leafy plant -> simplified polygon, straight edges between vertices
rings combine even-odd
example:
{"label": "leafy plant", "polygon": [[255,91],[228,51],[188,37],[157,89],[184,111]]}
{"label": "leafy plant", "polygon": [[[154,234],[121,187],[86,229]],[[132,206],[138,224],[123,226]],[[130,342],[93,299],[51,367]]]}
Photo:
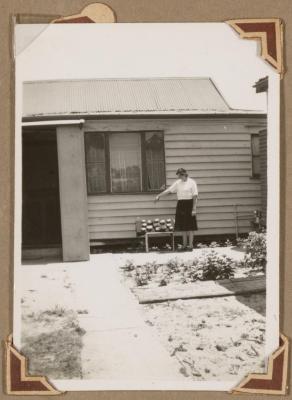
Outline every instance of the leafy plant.
{"label": "leafy plant", "polygon": [[193,282],[200,279],[200,277],[198,274],[198,269],[199,259],[196,258],[191,261],[185,264],[184,268],[182,272],[182,276],[181,281],[182,283],[186,283]]}
{"label": "leafy plant", "polygon": [[159,279],[159,286],[167,286],[171,280],[173,273],[173,271],[167,265],[163,265],[161,271],[161,275]]}
{"label": "leafy plant", "polygon": [[236,242],[238,247],[243,249],[244,248],[244,244],[246,239],[242,238],[243,237],[238,237],[237,239],[236,237]]}
{"label": "leafy plant", "polygon": [[166,263],[166,267],[169,269],[170,273],[178,273],[182,270],[184,266],[184,262],[183,261],[178,259],[179,258],[173,258],[175,259],[171,259]]}
{"label": "leafy plant", "polygon": [[208,280],[229,279],[234,277],[235,261],[225,255],[219,255],[213,250],[198,261],[198,265],[194,272],[193,277],[192,275],[193,280]]}
{"label": "leafy plant", "polygon": [[148,270],[148,273],[151,274],[155,274],[157,273],[160,266],[161,265],[156,262],[157,261],[153,261],[151,262],[147,262],[143,267]]}
{"label": "leafy plant", "polygon": [[137,286],[143,286],[147,285],[150,279],[149,278],[148,274],[143,271],[136,270],[134,277],[135,281]]}
{"label": "leafy plant", "polygon": [[133,271],[135,269],[135,265],[132,260],[126,260],[126,261],[125,265],[122,268],[126,271]]}
{"label": "leafy plant", "polygon": [[257,233],[259,232],[250,232],[247,238],[242,240],[242,246],[246,253],[242,262],[241,263],[242,266],[255,270],[259,270],[265,272],[267,260],[266,232]]}
{"label": "leafy plant", "polygon": [[137,285],[138,286],[143,286],[147,285],[151,278],[150,274],[147,268],[146,269],[144,265],[141,266],[139,265],[135,267],[135,269],[134,278]]}
{"label": "leafy plant", "polygon": [[168,276],[165,276],[161,278],[159,284],[159,286],[167,286],[169,282],[169,280]]}

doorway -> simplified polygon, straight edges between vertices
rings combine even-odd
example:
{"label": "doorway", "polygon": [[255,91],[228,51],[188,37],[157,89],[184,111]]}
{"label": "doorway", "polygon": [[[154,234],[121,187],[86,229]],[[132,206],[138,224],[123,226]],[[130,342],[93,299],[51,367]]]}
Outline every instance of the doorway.
{"label": "doorway", "polygon": [[55,129],[44,129],[23,130],[22,139],[22,164],[23,168],[22,173],[22,249],[55,248],[61,249],[61,224],[60,209],[59,186],[58,159],[56,133]]}

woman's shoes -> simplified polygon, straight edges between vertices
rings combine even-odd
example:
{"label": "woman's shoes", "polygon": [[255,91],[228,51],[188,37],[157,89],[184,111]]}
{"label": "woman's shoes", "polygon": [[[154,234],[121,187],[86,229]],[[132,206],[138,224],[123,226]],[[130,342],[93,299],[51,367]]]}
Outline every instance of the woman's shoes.
{"label": "woman's shoes", "polygon": [[178,252],[187,252],[185,251],[191,252],[193,251],[193,247],[189,246],[179,246],[177,249]]}
{"label": "woman's shoes", "polygon": [[192,252],[193,251],[193,247],[189,246],[185,246],[187,247],[184,247],[184,251],[187,251]]}

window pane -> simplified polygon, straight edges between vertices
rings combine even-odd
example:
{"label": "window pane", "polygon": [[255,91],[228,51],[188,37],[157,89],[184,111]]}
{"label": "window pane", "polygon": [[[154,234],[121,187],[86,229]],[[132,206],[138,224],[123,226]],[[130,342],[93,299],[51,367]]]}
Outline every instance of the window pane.
{"label": "window pane", "polygon": [[86,166],[88,193],[91,194],[97,193],[101,193],[106,191],[106,181],[105,158],[105,142],[104,133],[99,133],[94,132],[90,133],[85,133]]}
{"label": "window pane", "polygon": [[260,152],[260,148],[259,135],[252,135],[251,137],[251,141],[252,161],[252,174],[255,178],[256,177],[260,175],[260,156],[259,158]]}
{"label": "window pane", "polygon": [[165,184],[165,170],[164,151],[164,147],[163,132],[149,132],[145,134],[146,167],[147,174],[146,178],[147,186],[147,190],[151,191],[154,190],[159,190],[163,188]]}
{"label": "window pane", "polygon": [[253,156],[255,156],[259,155],[259,135],[252,135],[251,138],[252,152]]}
{"label": "window pane", "polygon": [[87,177],[88,193],[92,193],[90,194],[104,192],[106,191],[105,174],[105,164],[99,163],[91,163],[87,164]]}
{"label": "window pane", "polygon": [[141,137],[139,133],[119,133],[115,134],[110,134],[109,138],[110,148],[110,158],[111,180],[111,192],[134,192],[141,191],[142,184],[141,183]]}
{"label": "window pane", "polygon": [[260,174],[260,157],[258,156],[253,156],[253,164],[252,168],[253,176],[259,176]]}
{"label": "window pane", "polygon": [[91,132],[93,133],[86,133],[85,136],[86,154],[86,158],[87,162],[105,162],[105,151],[104,153],[105,146],[104,139],[104,135],[105,134],[101,133]]}

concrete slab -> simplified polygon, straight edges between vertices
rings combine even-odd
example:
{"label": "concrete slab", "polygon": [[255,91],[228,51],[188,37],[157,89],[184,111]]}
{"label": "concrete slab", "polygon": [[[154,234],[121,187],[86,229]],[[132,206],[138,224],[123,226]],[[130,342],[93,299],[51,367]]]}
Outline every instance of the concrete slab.
{"label": "concrete slab", "polygon": [[123,380],[136,380],[140,381],[155,380],[187,380],[183,376],[179,374],[179,364],[177,360],[172,358],[157,340],[151,334],[148,327],[131,328],[131,327],[127,329],[101,330],[89,332],[84,336],[84,347],[82,352],[83,378],[88,379]]}
{"label": "concrete slab", "polygon": [[264,292],[266,289],[266,278],[264,275],[257,277],[251,277],[228,280],[208,281],[204,281],[178,285],[168,287],[144,288],[136,288],[134,291],[138,298],[141,304],[160,302],[173,300],[184,299],[209,298],[216,297],[239,295]]}

